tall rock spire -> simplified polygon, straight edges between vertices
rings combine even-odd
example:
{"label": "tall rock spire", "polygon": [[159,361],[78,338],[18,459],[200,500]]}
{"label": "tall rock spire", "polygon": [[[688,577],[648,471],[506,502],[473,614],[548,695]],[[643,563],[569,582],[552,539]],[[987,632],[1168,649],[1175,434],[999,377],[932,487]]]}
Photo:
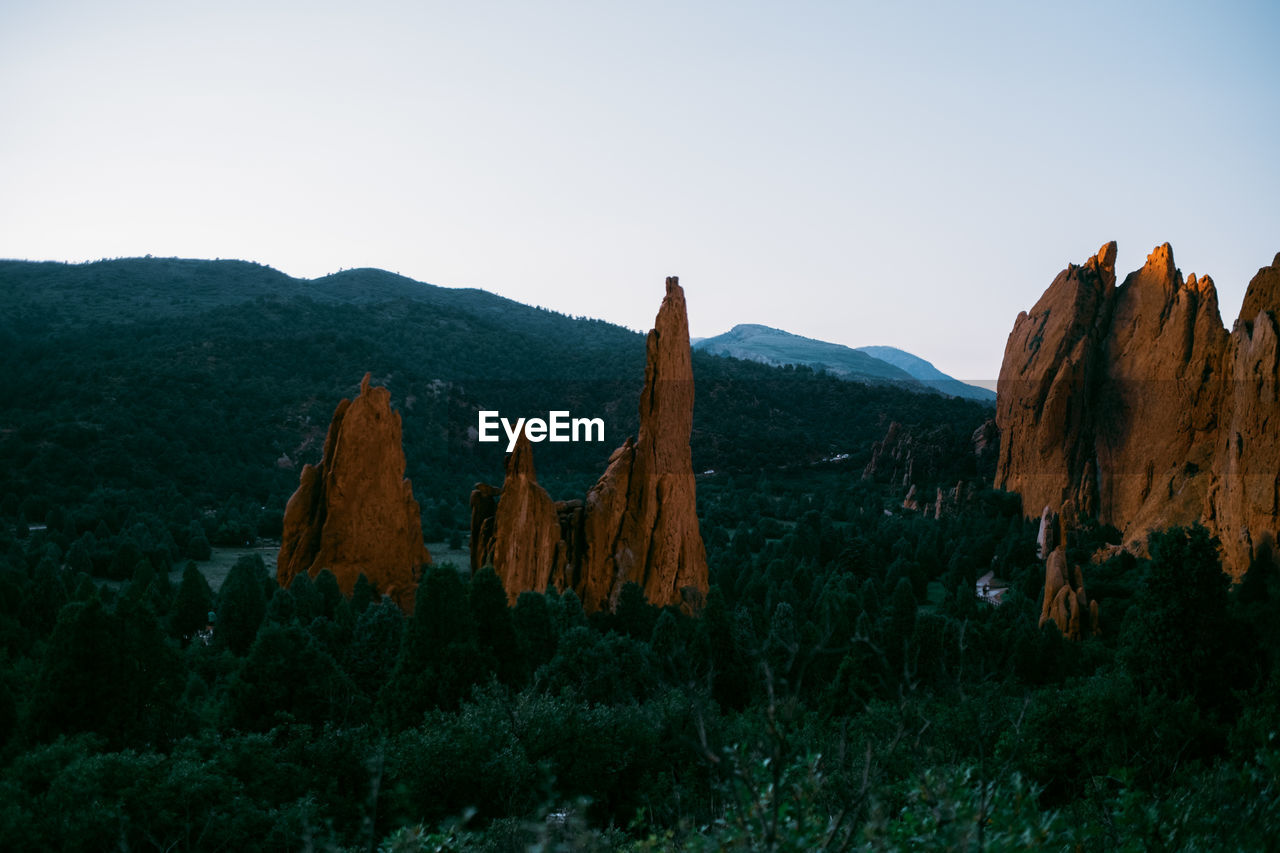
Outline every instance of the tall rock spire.
{"label": "tall rock spire", "polygon": [[411,482],[406,478],[400,415],[391,410],[389,389],[370,386],[370,375],[366,372],[357,398],[339,402],[329,428],[320,465],[304,465],[298,488],[285,508],[281,549],[277,561],[277,580],[285,588],[301,572],[314,576],[324,568],[333,572],[343,593],[351,595],[357,577],[363,572],[380,592],[391,597],[404,610],[412,609],[418,568],[432,560],[423,542],[419,506],[413,496]]}
{"label": "tall rock spire", "polygon": [[679,605],[687,601],[696,607],[708,588],[706,558],[696,513],[696,489],[690,449],[694,389],[685,297],[676,277],[666,279],[666,292],[652,330],[648,334],[645,385],[639,403],[639,435],[634,445],[623,444],[587,497],[587,559],[583,569],[583,605],[615,606],[622,586],[629,581],[640,585],[650,603]]}

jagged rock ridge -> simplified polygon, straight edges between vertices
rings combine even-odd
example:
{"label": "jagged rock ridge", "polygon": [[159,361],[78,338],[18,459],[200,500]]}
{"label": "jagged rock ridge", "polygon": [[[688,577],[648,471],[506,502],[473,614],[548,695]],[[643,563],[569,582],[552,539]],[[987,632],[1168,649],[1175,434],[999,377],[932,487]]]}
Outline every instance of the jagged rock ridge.
{"label": "jagged rock ridge", "polygon": [[636,582],[651,603],[697,610],[708,589],[707,565],[696,513],[696,493],[690,448],[694,392],[685,298],[676,278],[667,278],[665,296],[646,344],[646,376],[639,406],[639,433],[614,451],[604,473],[582,501],[554,502],[536,481],[529,444],[522,436],[510,457],[500,499],[493,505],[494,488],[479,483],[472,495],[471,568],[492,562],[513,602],[522,591],[544,591],[549,584],[560,590],[573,589],[589,612],[614,607],[624,584]]}
{"label": "jagged rock ridge", "polygon": [[304,465],[299,486],[285,508],[281,549],[277,561],[277,580],[285,588],[300,572],[314,576],[325,567],[333,572],[343,593],[351,595],[357,577],[363,572],[380,592],[391,597],[403,610],[412,610],[418,568],[432,560],[423,542],[419,506],[413,496],[411,482],[406,479],[400,416],[391,410],[389,389],[370,386],[370,374],[365,374],[357,398],[339,402],[332,419],[319,465]]}
{"label": "jagged rock ridge", "polygon": [[1277,319],[1280,315],[1280,255],[1251,281],[1239,319],[1229,334],[1222,325],[1216,291],[1210,277],[1181,276],[1168,243],[1154,249],[1143,267],[1116,286],[1114,241],[1081,266],[1068,265],[1029,312],[1020,314],[1008,339],[998,387],[997,420],[1001,438],[995,485],[1022,494],[1024,509],[1046,506],[1058,511],[1069,501],[1083,512],[1121,529],[1132,545],[1154,529],[1201,521],[1221,538],[1226,569],[1237,576],[1247,570],[1254,548],[1274,538],[1280,519],[1280,413],[1278,401]]}

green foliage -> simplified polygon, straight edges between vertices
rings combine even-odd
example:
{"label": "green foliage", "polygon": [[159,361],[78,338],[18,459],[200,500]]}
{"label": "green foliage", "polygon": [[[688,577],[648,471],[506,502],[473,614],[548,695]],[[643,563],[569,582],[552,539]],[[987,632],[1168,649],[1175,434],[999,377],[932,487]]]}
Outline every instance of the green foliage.
{"label": "green foliage", "polygon": [[181,582],[173,605],[170,611],[169,626],[171,635],[179,638],[188,643],[192,637],[206,626],[213,608],[213,594],[206,579],[193,562],[188,562],[184,568]]}
{"label": "green foliage", "polygon": [[516,685],[525,678],[527,669],[523,650],[518,639],[504,589],[492,567],[483,567],[471,580],[468,592],[468,599],[477,645],[486,671],[495,673],[502,684]]}
{"label": "green foliage", "polygon": [[378,700],[383,717],[391,727],[398,730],[419,724],[425,711],[436,708],[455,709],[485,672],[482,656],[476,642],[475,627],[468,601],[467,589],[455,569],[446,566],[430,568],[418,586],[413,616],[408,623],[392,677],[383,689]]}
{"label": "green foliage", "polygon": [[1232,689],[1248,686],[1253,675],[1242,658],[1240,644],[1253,645],[1245,626],[1229,611],[1228,578],[1222,571],[1216,541],[1199,525],[1186,530],[1177,528],[1150,536],[1151,558],[1146,568],[1144,585],[1136,597],[1133,617],[1126,622],[1121,655],[1124,666],[1143,690],[1159,690],[1172,697],[1191,696],[1204,709],[1220,709],[1232,703]]}
{"label": "green foliage", "polygon": [[239,559],[233,566],[219,590],[214,637],[216,642],[240,656],[247,654],[266,613],[266,599],[263,590],[266,569],[259,555],[251,555]]}
{"label": "green foliage", "polygon": [[299,722],[320,725],[328,720],[344,726],[367,717],[369,703],[333,659],[308,632],[296,625],[268,625],[259,632],[246,661],[229,687],[229,708],[232,726],[239,729],[265,731],[280,723]]}

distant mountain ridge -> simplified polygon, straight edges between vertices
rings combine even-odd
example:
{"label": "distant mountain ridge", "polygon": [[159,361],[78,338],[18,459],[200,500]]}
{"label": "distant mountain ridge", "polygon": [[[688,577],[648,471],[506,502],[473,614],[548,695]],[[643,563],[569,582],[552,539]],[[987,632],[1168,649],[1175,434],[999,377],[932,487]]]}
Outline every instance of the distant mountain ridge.
{"label": "distant mountain ridge", "polygon": [[985,402],[994,402],[995,394],[989,390],[966,384],[947,375],[922,358],[894,347],[874,346],[855,348],[801,336],[761,324],[738,324],[722,335],[697,340],[693,345],[697,350],[773,365],[801,365],[853,381],[894,384],[915,390],[932,390],[947,395]]}
{"label": "distant mountain ridge", "polygon": [[695,349],[775,366],[792,364],[806,366],[844,378],[867,382],[888,382],[909,385],[917,384],[908,372],[874,357],[844,346],[796,335],[782,330],[758,324],[738,324],[726,333],[697,341]]}
{"label": "distant mountain ridge", "polygon": [[936,368],[932,363],[909,352],[891,346],[863,346],[856,349],[901,369],[907,372],[917,380],[943,393],[954,396],[981,401],[994,402],[996,395],[994,391],[958,380]]}

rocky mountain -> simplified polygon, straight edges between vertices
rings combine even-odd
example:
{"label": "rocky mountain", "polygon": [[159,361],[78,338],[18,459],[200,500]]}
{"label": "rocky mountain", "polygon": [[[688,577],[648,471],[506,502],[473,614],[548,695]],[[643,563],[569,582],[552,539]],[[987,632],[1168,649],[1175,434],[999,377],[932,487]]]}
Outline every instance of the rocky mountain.
{"label": "rocky mountain", "polygon": [[690,448],[694,396],[693,373],[684,294],[675,278],[667,278],[665,297],[646,342],[645,381],[639,404],[639,434],[634,441],[629,437],[611,456],[606,470],[582,501],[555,502],[537,482],[528,440],[522,435],[507,462],[506,477],[495,507],[493,487],[479,483],[472,495],[472,568],[492,562],[513,604],[522,591],[543,591],[548,585],[575,590],[588,613],[615,607],[623,586],[630,581],[640,586],[650,603],[697,609],[708,589],[707,563],[696,511],[695,485]]}
{"label": "rocky mountain", "polygon": [[848,379],[865,382],[896,383],[908,386],[916,385],[914,378],[906,371],[866,354],[845,346],[800,336],[778,329],[756,324],[738,324],[726,333],[700,340],[694,347],[698,350],[771,365],[802,365]]}
{"label": "rocky mountain", "polygon": [[1280,362],[1277,352],[1277,320],[1280,316],[1280,256],[1251,280],[1240,316],[1229,333],[1222,325],[1214,283],[1208,276],[1183,278],[1168,243],[1154,249],[1143,267],[1116,286],[1116,243],[1108,243],[1085,263],[1062,271],[1030,311],[1020,314],[1010,335],[1000,373],[996,420],[1002,434],[995,486],[1021,493],[1025,512],[1060,511],[1069,500],[1084,513],[1121,529],[1130,545],[1138,543],[1152,530],[1200,521],[1221,538],[1225,567],[1236,576],[1246,571],[1255,549],[1274,540],[1280,521]]}
{"label": "rocky mountain", "polygon": [[893,347],[876,346],[855,348],[804,337],[771,327],[753,324],[740,324],[720,336],[698,339],[693,349],[776,366],[801,365],[849,380],[871,383],[892,383],[916,391],[933,390],[947,395],[988,402],[994,401],[995,395],[990,391],[960,382],[938,370],[930,362]]}
{"label": "rocky mountain", "polygon": [[944,394],[986,402],[994,402],[996,395],[994,391],[960,381],[939,370],[930,362],[913,354],[897,348],[888,346],[865,346],[856,348],[856,351],[864,353],[885,362],[906,372],[919,382]]}
{"label": "rocky mountain", "polygon": [[413,496],[412,485],[404,476],[406,462],[402,447],[400,415],[391,409],[388,388],[370,386],[370,374],[365,375],[355,400],[342,400],[335,410],[324,445],[323,457],[318,465],[304,464],[298,489],[289,500],[284,513],[282,542],[277,562],[277,579],[282,587],[288,587],[296,575],[305,573],[313,577],[324,568],[333,572],[342,591],[350,597],[358,576],[363,572],[380,593],[390,596],[403,610],[412,611],[418,569],[432,560],[423,542],[419,505]]}

